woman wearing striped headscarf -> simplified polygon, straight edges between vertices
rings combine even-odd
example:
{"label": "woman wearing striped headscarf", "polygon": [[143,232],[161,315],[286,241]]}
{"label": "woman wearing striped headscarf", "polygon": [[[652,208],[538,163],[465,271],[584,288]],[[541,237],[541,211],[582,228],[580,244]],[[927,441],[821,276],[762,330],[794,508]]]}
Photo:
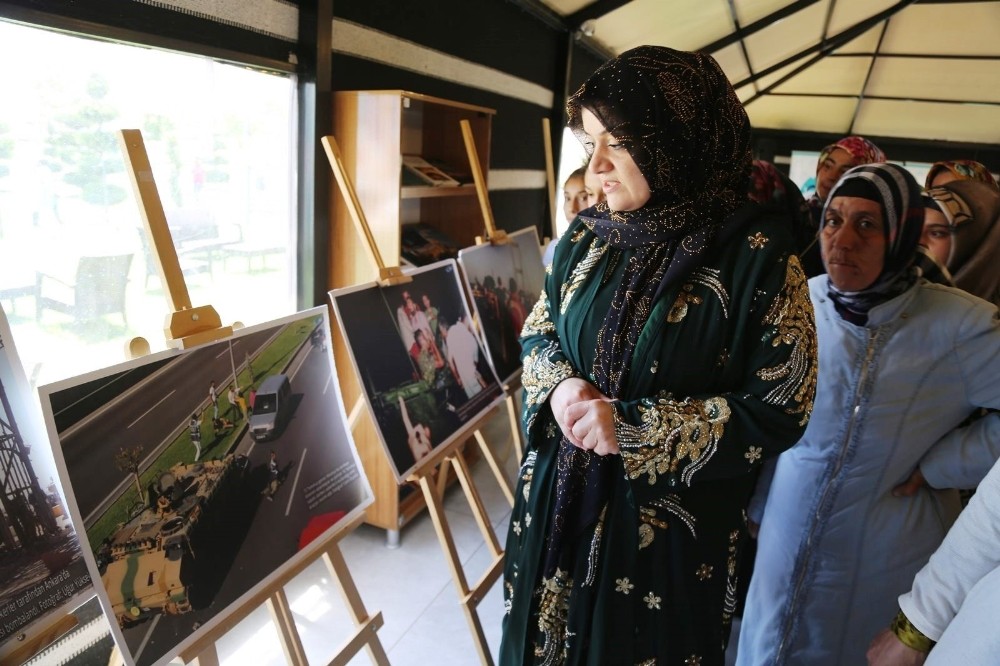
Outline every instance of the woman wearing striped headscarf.
{"label": "woman wearing striped headscarf", "polygon": [[860,136],[848,136],[823,148],[818,159],[816,173],[816,189],[806,201],[813,225],[812,230],[812,242],[800,250],[800,257],[807,276],[811,278],[824,272],[819,250],[819,244],[815,234],[820,224],[824,205],[832,188],[848,169],[861,165],[886,161],[886,155],[880,148],[870,141]]}
{"label": "woman wearing striped headscarf", "polygon": [[[964,292],[922,280],[914,264],[923,218],[919,185],[905,169],[891,164],[873,164],[850,169],[831,191],[819,234],[827,274],[809,281],[816,317],[820,357],[815,409],[802,439],[777,459],[770,485],[760,483],[749,516],[759,523],[758,551],[741,628],[737,664],[835,666],[864,663],[867,645],[896,611],[897,596],[909,589],[914,576],[942,540],[959,511],[959,499],[954,481],[958,478],[982,480],[1000,453],[981,437],[947,437],[974,409],[1000,407],[1000,328],[995,307]],[[911,494],[902,487],[918,468],[927,484]]]}

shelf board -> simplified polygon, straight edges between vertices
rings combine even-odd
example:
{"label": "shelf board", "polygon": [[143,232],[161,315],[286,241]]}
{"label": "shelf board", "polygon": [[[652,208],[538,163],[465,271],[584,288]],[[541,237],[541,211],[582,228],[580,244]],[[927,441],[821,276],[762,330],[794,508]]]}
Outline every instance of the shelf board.
{"label": "shelf board", "polygon": [[402,199],[416,199],[442,197],[459,197],[476,196],[476,189],[474,184],[467,184],[458,186],[403,186],[400,190],[400,195]]}

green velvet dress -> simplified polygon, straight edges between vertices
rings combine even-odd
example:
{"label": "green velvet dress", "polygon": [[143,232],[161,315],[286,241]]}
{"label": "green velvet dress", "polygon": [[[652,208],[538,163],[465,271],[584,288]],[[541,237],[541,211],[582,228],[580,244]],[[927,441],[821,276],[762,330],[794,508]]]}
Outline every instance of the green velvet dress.
{"label": "green velvet dress", "polygon": [[523,425],[527,444],[507,539],[504,577],[505,615],[500,664],[681,665],[721,665],[736,604],[740,552],[746,536],[746,505],[762,461],[790,447],[802,433],[812,407],[816,375],[815,326],[805,278],[783,223],[755,214],[725,241],[706,253],[703,265],[664,289],[638,339],[623,394],[615,404],[615,429],[620,449],[607,502],[597,521],[572,539],[572,566],[544,576],[548,536],[561,526],[552,524],[560,434],[547,401],[552,388],[567,377],[591,378],[598,333],[632,251],[608,246],[578,217],[558,247],[542,294],[523,327]]}

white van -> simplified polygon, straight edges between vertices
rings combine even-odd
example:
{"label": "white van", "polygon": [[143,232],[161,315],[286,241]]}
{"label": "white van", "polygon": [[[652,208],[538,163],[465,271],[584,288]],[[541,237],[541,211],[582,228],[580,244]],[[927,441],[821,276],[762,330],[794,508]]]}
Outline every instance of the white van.
{"label": "white van", "polygon": [[252,438],[257,441],[263,441],[271,438],[277,434],[288,418],[291,407],[291,389],[288,377],[283,374],[268,376],[256,391],[252,411],[249,420],[249,429]]}

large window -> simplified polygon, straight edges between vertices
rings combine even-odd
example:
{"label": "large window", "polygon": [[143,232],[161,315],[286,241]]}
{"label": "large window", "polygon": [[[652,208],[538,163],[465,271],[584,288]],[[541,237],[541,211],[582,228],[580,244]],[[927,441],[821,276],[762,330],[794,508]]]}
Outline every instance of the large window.
{"label": "large window", "polygon": [[217,62],[206,58],[91,39],[0,21],[0,88],[5,103],[0,104],[0,298],[29,378],[37,385],[123,361],[123,343],[137,335],[147,338],[154,350],[165,347],[163,326],[169,307],[143,227],[118,140],[119,129],[140,129],[193,305],[213,305],[225,324],[240,321],[250,324],[289,314],[295,310],[296,88],[294,77]]}

